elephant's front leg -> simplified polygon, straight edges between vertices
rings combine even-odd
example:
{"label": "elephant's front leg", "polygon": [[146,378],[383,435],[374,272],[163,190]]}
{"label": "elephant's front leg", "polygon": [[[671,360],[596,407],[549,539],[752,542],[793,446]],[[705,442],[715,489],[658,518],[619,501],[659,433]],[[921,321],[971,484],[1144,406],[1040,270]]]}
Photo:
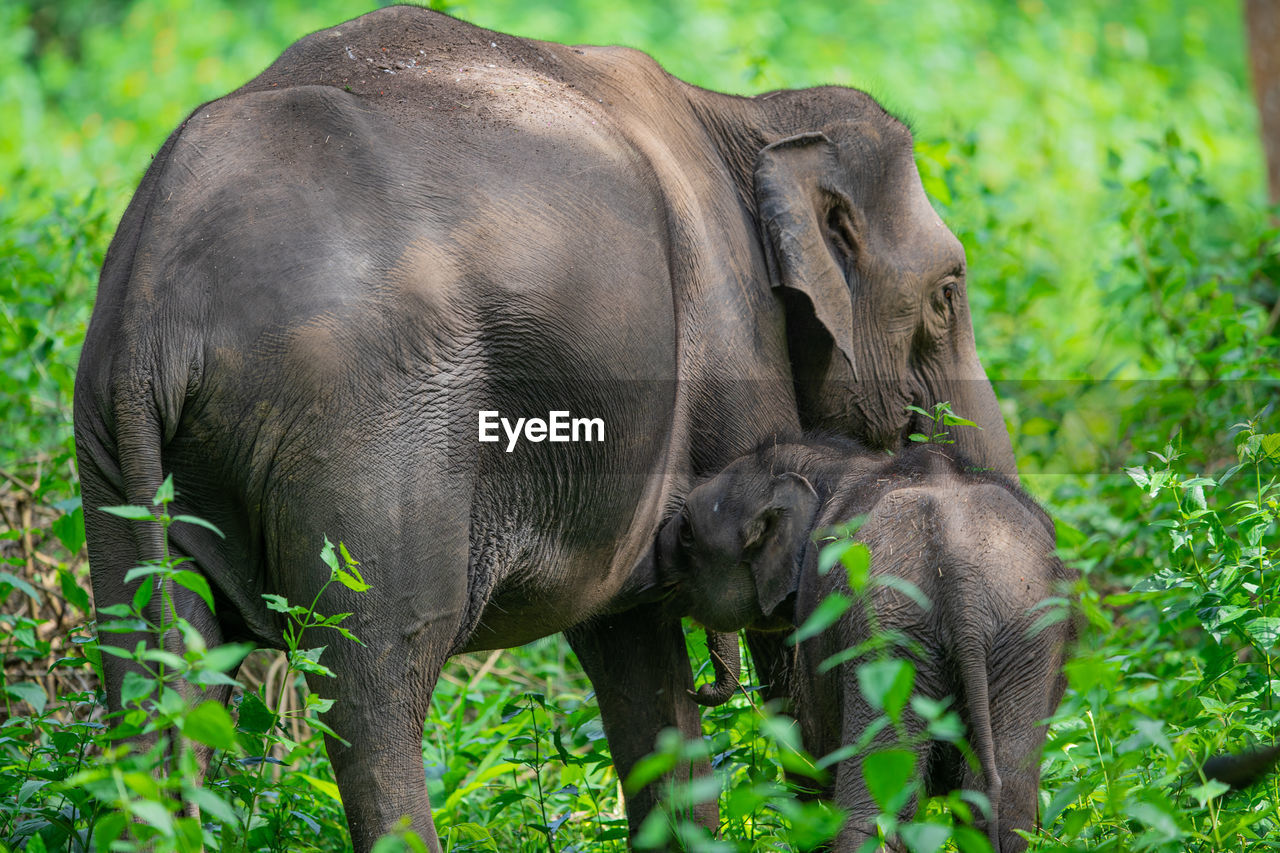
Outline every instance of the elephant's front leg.
{"label": "elephant's front leg", "polygon": [[[660,604],[649,604],[618,614],[605,616],[571,629],[566,634],[596,692],[605,731],[618,777],[624,781],[639,760],[653,751],[657,736],[664,728],[677,728],[686,740],[702,736],[699,708],[690,697],[693,680],[680,619],[664,612]],[[636,833],[649,813],[659,804],[663,790],[672,782],[711,772],[705,761],[692,766],[679,765],[671,774],[626,797],[626,811],[632,834]],[[691,819],[715,833],[719,825],[718,802],[695,804]]]}

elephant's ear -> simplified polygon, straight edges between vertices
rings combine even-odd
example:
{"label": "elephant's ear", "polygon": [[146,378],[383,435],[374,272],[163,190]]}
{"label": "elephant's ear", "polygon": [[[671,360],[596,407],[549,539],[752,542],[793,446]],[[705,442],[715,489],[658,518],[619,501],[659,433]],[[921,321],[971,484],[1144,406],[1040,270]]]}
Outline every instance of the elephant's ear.
{"label": "elephant's ear", "polygon": [[814,312],[852,368],[853,362],[853,319],[850,289],[825,235],[828,218],[837,203],[822,187],[839,185],[839,166],[834,145],[823,133],[813,132],[790,137],[766,146],[758,155],[754,179],[761,234],[773,286],[790,288],[804,293],[812,304]]}
{"label": "elephant's ear", "polygon": [[769,616],[791,594],[797,590],[810,535],[819,507],[819,499],[811,484],[801,475],[789,472],[773,477],[770,496],[762,508],[743,526],[743,556],[751,566],[759,604],[764,615]]}

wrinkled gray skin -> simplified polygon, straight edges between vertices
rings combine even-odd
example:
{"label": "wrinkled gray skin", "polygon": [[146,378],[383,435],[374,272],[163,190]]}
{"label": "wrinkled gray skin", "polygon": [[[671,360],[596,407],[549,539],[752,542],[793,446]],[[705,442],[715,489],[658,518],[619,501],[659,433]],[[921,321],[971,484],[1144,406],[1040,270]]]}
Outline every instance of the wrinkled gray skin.
{"label": "wrinkled gray skin", "polygon": [[[156,533],[99,512],[101,505],[147,504],[167,473],[181,492],[174,509],[215,522],[225,540],[189,524],[174,527],[173,548],[213,585],[217,616],[181,590],[179,607],[212,643],[241,639],[281,647],[281,617],[264,606],[263,592],[310,603],[328,575],[317,558],[323,535],[346,542],[373,588],[362,595],[333,584],[317,604],[321,613],[353,612],[348,624],[366,645],[331,641],[324,660],[338,675],[312,686],[339,701],[325,720],[351,744],[328,743],[357,851],[406,816],[435,848],[419,745],[432,688],[447,657],[566,631],[595,687],[617,769],[624,777],[664,726],[699,732],[680,624],[653,602],[649,543],[691,484],[772,435],[815,425],[891,447],[915,428],[903,406],[947,401],[986,428],[962,437],[971,457],[1013,475],[1009,440],[974,348],[961,246],[930,208],[914,166],[909,131],[860,91],[827,87],[740,99],[688,86],[633,49],[551,45],[487,31],[421,8],[391,7],[304,38],[241,90],[198,108],[162,146],[125,213],[107,256],[77,378],[75,424],[95,596],[100,606],[130,600],[127,569],[161,552]],[[479,444],[477,411],[545,418],[552,409],[605,420],[603,444]],[[627,799],[633,827],[654,805],[657,785]],[[107,695],[116,707],[126,664],[107,659]],[[714,826],[714,804],[695,815]]]}
{"label": "wrinkled gray skin", "polygon": [[[897,576],[914,584],[932,603],[927,612],[897,589],[873,583],[866,599],[882,631],[897,631],[918,644],[916,692],[937,699],[953,695],[981,769],[976,773],[952,746],[936,743],[919,748],[917,765],[931,794],[961,787],[987,792],[994,812],[985,827],[997,853],[1024,850],[1027,844],[1014,830],[1033,830],[1037,818],[1038,758],[1045,734],[1040,722],[1053,714],[1065,687],[1062,665],[1073,627],[1064,620],[1034,633],[1030,629],[1044,611],[1035,605],[1063,592],[1071,576],[1054,555],[1054,529],[1043,511],[1011,482],[990,473],[969,473],[935,446],[909,448],[893,459],[840,440],[771,446],[737,461],[689,494],[685,509],[662,529],[657,546],[659,580],[675,590],[672,605],[719,631],[802,624],[827,594],[849,587],[842,571],[818,575],[813,531],[865,514],[867,519],[855,536],[872,550],[871,577]],[[835,626],[798,647],[788,687],[807,750],[819,757],[856,742],[878,714],[862,698],[853,661],[822,674],[817,668],[823,660],[870,637],[868,607],[855,604]],[[841,761],[825,794],[851,814],[833,849],[852,852],[873,835],[878,808],[862,782],[860,754]],[[907,711],[908,731],[922,733],[924,722]],[[871,747],[889,745],[896,736],[888,729]]]}

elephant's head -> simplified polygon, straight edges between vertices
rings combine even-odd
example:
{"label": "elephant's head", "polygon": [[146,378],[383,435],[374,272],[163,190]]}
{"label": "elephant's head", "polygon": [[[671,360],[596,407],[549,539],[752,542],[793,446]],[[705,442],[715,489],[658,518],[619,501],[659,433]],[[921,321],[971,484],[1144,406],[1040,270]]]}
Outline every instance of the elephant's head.
{"label": "elephant's head", "polygon": [[1016,465],[997,401],[977,356],[966,294],[966,269],[964,249],[935,212],[925,194],[913,158],[911,132],[859,92],[866,101],[853,118],[828,123],[822,132],[803,133],[772,143],[758,153],[754,178],[758,217],[773,286],[781,292],[788,314],[788,341],[803,426],[852,435],[876,448],[893,449],[925,425],[905,407],[950,402],[955,413],[975,421],[982,429],[962,428],[952,435],[964,456],[1016,478]]}
{"label": "elephant's head", "polygon": [[819,498],[806,478],[794,473],[773,474],[754,457],[744,457],[689,493],[684,507],[660,532],[657,545],[657,570],[665,585],[675,585],[678,605],[688,615],[712,630],[730,632],[748,627],[769,628],[788,624],[778,610],[798,584],[807,543],[819,508]]}

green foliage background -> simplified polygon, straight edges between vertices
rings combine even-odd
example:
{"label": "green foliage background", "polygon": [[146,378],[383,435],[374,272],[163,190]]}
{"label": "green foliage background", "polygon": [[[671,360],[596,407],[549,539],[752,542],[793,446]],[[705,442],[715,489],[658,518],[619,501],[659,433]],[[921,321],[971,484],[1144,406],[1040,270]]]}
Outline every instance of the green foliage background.
{"label": "green foliage background", "polygon": [[[1273,580],[1267,563],[1208,603],[1177,584],[1142,589],[1144,580],[1221,545],[1222,535],[1182,547],[1146,522],[1185,514],[1170,492],[1137,490],[1121,472],[1173,441],[1172,484],[1192,473],[1219,473],[1237,460],[1233,424],[1261,415],[1258,433],[1275,431],[1277,255],[1246,65],[1240,6],[1235,0],[1018,0],[807,2],[494,0],[438,4],[480,26],[565,43],[623,43],[649,52],[675,75],[708,88],[740,93],[832,83],[864,87],[912,125],[925,186],[967,250],[979,353],[1000,390],[1026,484],[1061,519],[1063,543],[1087,574],[1084,606],[1089,622],[1046,766],[1046,813],[1061,843],[1180,850],[1204,827],[1184,814],[1170,779],[1215,749],[1273,735],[1270,665],[1262,682],[1221,667],[1232,634],[1214,620],[1219,604],[1260,606],[1258,618],[1273,618],[1256,591]],[[69,447],[72,379],[106,243],[150,157],[190,109],[241,84],[300,36],[372,8],[335,0],[241,3],[224,0],[8,0],[0,15],[0,468],[35,486],[30,496],[63,525],[46,537],[61,544],[62,573],[83,579],[83,556],[74,533],[76,480]],[[530,780],[499,760],[506,749],[527,750],[557,724],[584,758],[557,771],[556,784],[599,795],[591,834],[617,835],[617,797],[583,679],[561,641],[553,639],[485,661],[455,663],[441,688],[427,750],[434,801],[459,826],[493,823],[525,801],[476,806],[482,790],[525,791]],[[1261,794],[1238,808],[1255,820],[1272,821],[1277,797]],[[713,721],[738,731],[749,711],[732,705]],[[1246,490],[1238,478],[1220,494],[1222,518]],[[16,632],[4,649],[9,661],[33,654]],[[540,844],[513,820],[507,844]],[[1240,664],[1267,657],[1254,633]],[[25,593],[0,578],[8,612]],[[1273,520],[1245,527],[1273,543]],[[21,539],[23,525],[10,521],[8,539]],[[1261,481],[1275,473],[1263,453]],[[1105,718],[1116,735],[1097,733]]]}

